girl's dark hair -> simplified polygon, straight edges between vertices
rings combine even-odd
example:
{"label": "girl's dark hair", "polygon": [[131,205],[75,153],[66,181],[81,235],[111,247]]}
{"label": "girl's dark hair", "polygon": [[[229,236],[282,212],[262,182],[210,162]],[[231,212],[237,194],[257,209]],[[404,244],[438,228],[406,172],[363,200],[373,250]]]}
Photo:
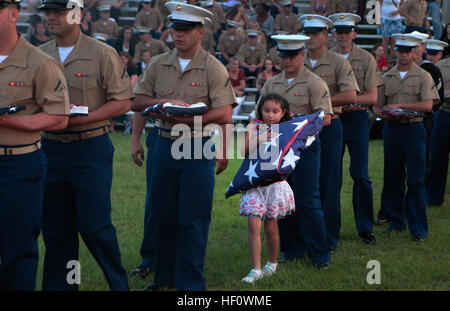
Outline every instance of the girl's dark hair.
{"label": "girl's dark hair", "polygon": [[124,51],[123,51],[119,53],[119,56],[123,56],[128,59],[127,68],[131,66],[134,66],[134,61],[130,54]]}
{"label": "girl's dark hair", "polygon": [[289,104],[285,98],[278,94],[274,93],[270,93],[261,97],[257,106],[256,117],[256,119],[261,120],[262,120],[262,108],[264,105],[266,101],[271,100],[278,102],[280,105],[282,110],[284,110],[284,114],[279,123],[287,121],[291,119],[290,113]]}

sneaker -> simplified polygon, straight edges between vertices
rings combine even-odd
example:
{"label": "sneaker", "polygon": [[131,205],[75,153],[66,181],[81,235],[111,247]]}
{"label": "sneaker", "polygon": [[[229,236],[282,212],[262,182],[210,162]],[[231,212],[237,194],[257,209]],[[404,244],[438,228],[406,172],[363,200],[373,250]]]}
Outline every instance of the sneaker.
{"label": "sneaker", "polygon": [[332,255],[336,252],[336,247],[329,246],[328,249],[328,250],[331,256]]}
{"label": "sneaker", "polygon": [[242,279],[243,282],[252,283],[259,279],[260,279],[264,276],[262,270],[261,270],[257,268],[253,268],[246,277]]}
{"label": "sneaker", "polygon": [[364,243],[371,245],[375,245],[376,244],[376,240],[375,235],[371,232],[362,232],[358,234],[362,239]]}
{"label": "sneaker", "polygon": [[264,276],[269,276],[275,273],[277,268],[277,264],[271,263],[272,262],[267,262],[265,266],[263,267],[262,271]]}

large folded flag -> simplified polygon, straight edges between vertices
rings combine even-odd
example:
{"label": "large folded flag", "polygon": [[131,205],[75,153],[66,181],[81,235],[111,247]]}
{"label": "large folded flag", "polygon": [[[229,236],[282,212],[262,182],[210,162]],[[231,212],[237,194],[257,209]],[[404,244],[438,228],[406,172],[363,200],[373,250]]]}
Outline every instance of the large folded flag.
{"label": "large folded flag", "polygon": [[10,106],[6,107],[0,108],[0,115],[4,115],[9,114],[16,113],[26,109],[26,107],[24,106]]}
{"label": "large folded flag", "polygon": [[420,117],[424,117],[425,115],[426,114],[415,111],[405,109],[397,108],[396,109],[392,109],[388,111],[383,109],[382,108],[382,113],[392,117],[414,117],[412,118]]}
{"label": "large folded flag", "polygon": [[311,145],[319,134],[323,126],[324,113],[321,110],[313,114],[297,117],[291,120],[272,126],[272,132],[277,133],[277,136],[266,142],[260,144],[248,157],[243,160],[241,166],[227,190],[225,196],[227,198],[233,195],[258,186],[265,186],[277,181],[286,179],[293,170],[301,157],[301,153]]}
{"label": "large folded flag", "polygon": [[207,105],[201,102],[188,106],[181,106],[172,104],[168,102],[152,105],[141,112],[142,116],[147,116],[152,113],[160,114],[166,116],[177,116],[186,117],[204,114],[208,109]]}

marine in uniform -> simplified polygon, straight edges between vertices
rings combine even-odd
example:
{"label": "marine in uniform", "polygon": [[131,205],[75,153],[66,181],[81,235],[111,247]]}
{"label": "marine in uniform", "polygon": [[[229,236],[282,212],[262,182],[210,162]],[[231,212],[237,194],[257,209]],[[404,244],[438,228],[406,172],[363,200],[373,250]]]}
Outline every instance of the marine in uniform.
{"label": "marine in uniform", "polygon": [[[302,258],[307,254],[315,266],[319,269],[324,269],[328,268],[330,257],[327,246],[325,226],[319,192],[319,179],[321,144],[319,138],[301,155],[301,159],[290,177],[290,181],[295,197],[296,209],[295,213],[278,222],[280,235],[281,248],[283,255],[281,262],[285,262],[297,258]],[[275,35],[270,38],[277,40],[278,54],[282,60],[282,72],[266,81],[261,91],[261,97],[270,93],[276,93],[284,97],[289,103],[291,112],[298,114],[310,114],[322,109],[325,113],[324,126],[329,124],[333,113],[331,105],[328,87],[324,81],[303,66],[304,50],[305,43],[309,38],[302,35]]]}
{"label": "marine in uniform", "polygon": [[[154,129],[158,135],[154,143],[153,162],[151,170],[150,201],[155,228],[155,269],[154,282],[147,286],[146,290],[156,290],[166,286],[175,287],[179,290],[205,290],[203,268],[213,201],[214,183],[214,160],[203,153],[193,160],[194,147],[185,158],[177,159],[177,155],[171,153],[172,145],[182,142],[189,144],[197,144],[203,147],[207,144],[213,149],[210,139],[211,132],[193,128],[194,122],[193,117],[165,117],[152,115],[159,119]],[[200,47],[205,17],[210,16],[210,12],[199,7],[177,2],[166,2],[167,6],[171,12],[171,24],[176,48],[170,52],[154,57],[134,87],[136,98],[132,105],[132,111],[139,112],[149,106],[163,102],[168,102],[179,105],[188,105],[200,102],[204,103],[210,108],[202,117],[202,126],[212,123],[217,124],[231,124],[232,106],[237,102],[226,69],[218,60]],[[189,125],[192,131],[185,131],[185,138],[177,132],[171,131],[173,126],[181,124]],[[226,167],[226,159],[216,159],[219,163],[218,174]]]}
{"label": "marine in uniform", "polygon": [[293,13],[292,8],[292,4],[290,0],[286,0],[282,2],[281,1],[280,5],[284,11],[276,15],[275,19],[274,30],[277,31],[285,31],[291,34],[295,34],[299,31],[300,26],[297,15]]}
{"label": "marine in uniform", "polygon": [[450,148],[450,58],[447,58],[438,62],[437,65],[440,69],[443,77],[443,83],[445,90],[445,101],[440,108],[434,115],[433,125],[431,137],[431,150],[430,167],[427,188],[427,202],[429,206],[440,206],[443,204],[446,191],[447,178],[449,158]]}
{"label": "marine in uniform", "polygon": [[68,84],[70,104],[86,107],[89,111],[87,116],[70,117],[68,127],[62,131],[46,131],[43,136],[43,145],[48,164],[43,212],[43,235],[46,248],[43,276],[43,290],[78,290],[78,284],[67,284],[67,263],[72,260],[78,260],[79,232],[87,247],[103,271],[111,290],[128,290],[127,274],[121,263],[120,253],[115,228],[111,221],[111,205],[110,194],[112,181],[114,148],[108,135],[107,123],[110,119],[129,111],[131,100],[134,96],[130,79],[114,48],[81,33],[79,24],[67,22],[67,0],[44,0],[40,10],[46,15],[50,33],[56,38],[39,47],[46,53],[62,63]]}
{"label": "marine in uniform", "polygon": [[161,15],[158,9],[151,7],[152,0],[144,0],[142,3],[143,7],[136,16],[134,24],[134,27],[140,26],[145,27],[151,28],[152,36],[158,39],[161,35],[162,30],[164,25],[164,20]]}
{"label": "marine in uniform", "polygon": [[[349,62],[358,84],[359,90],[355,103],[342,108],[341,120],[343,129],[343,156],[347,145],[350,157],[349,171],[353,181],[353,190],[352,199],[357,231],[364,242],[368,244],[376,244],[376,239],[373,233],[374,218],[373,205],[373,193],[372,184],[369,178],[368,165],[369,139],[369,118],[367,108],[377,103],[377,88],[382,84],[381,75],[374,57],[368,52],[356,46],[353,42],[356,36],[356,25],[361,19],[358,15],[347,13],[339,13],[328,16],[334,23],[334,29],[337,45],[332,51],[337,53]],[[340,223],[340,217],[336,217],[333,232],[339,233]],[[333,238],[338,240],[338,235]]]}
{"label": "marine in uniform", "polygon": [[262,44],[258,44],[258,40],[259,32],[254,30],[247,30],[248,42],[244,43],[239,49],[237,55],[240,62],[240,66],[244,71],[247,77],[250,76],[257,76],[261,70],[265,60],[266,56],[266,48]]}
{"label": "marine in uniform", "polygon": [[405,33],[410,33],[414,31],[418,31],[424,34],[425,30],[423,27],[423,24],[426,23],[426,28],[429,29],[429,22],[425,18],[427,7],[427,2],[424,0],[408,0],[403,3],[399,8],[398,13],[407,19],[406,24]]}
{"label": "marine in uniform", "polygon": [[136,44],[135,49],[134,59],[139,59],[141,55],[141,50],[149,50],[151,54],[151,57],[167,52],[169,50],[167,46],[161,41],[152,37],[150,33],[151,29],[147,27],[137,27],[140,37],[140,41]]}
{"label": "marine in uniform", "polygon": [[[383,84],[378,91],[378,103],[374,108],[374,112],[387,120],[383,132],[384,158],[384,178],[381,202],[390,219],[386,232],[406,230],[405,215],[407,220],[408,227],[415,241],[420,242],[424,241],[427,235],[428,227],[426,213],[426,196],[425,179],[426,173],[425,146],[426,132],[421,118],[391,118],[382,113],[382,108],[389,110],[397,108],[412,110],[419,112],[428,112],[432,110],[433,102],[440,99],[436,87],[429,73],[417,66],[414,62],[414,49],[420,39],[411,34],[397,34],[392,36],[396,41],[396,47],[399,64],[383,75]],[[405,178],[407,187],[405,192]]]}
{"label": "marine in uniform", "polygon": [[234,56],[238,51],[241,46],[245,43],[245,36],[236,30],[241,26],[238,22],[232,21],[227,21],[227,31],[220,36],[218,45],[217,49],[221,52],[219,59],[224,65],[228,64],[230,58]]}
{"label": "marine in uniform", "polygon": [[61,129],[68,125],[69,103],[66,80],[61,66],[55,60],[28,43],[22,35],[17,33],[16,24],[19,17],[20,0],[0,0],[0,108],[24,106],[26,110],[8,115],[0,115],[0,291],[18,290],[23,291],[35,290],[36,276],[38,264],[38,246],[37,241],[41,228],[41,216],[46,168],[45,156],[41,146],[41,134],[44,129]]}
{"label": "marine in uniform", "polygon": [[109,4],[99,5],[98,10],[100,15],[100,19],[92,23],[92,33],[102,33],[107,35],[110,39],[114,40],[118,38],[120,30],[118,24],[110,19],[110,13],[111,5]]}
{"label": "marine in uniform", "polygon": [[327,240],[331,253],[337,248],[339,229],[337,221],[340,216],[340,189],[342,181],[342,167],[341,163],[343,140],[343,130],[340,115],[342,112],[342,106],[348,104],[356,103],[356,93],[359,88],[352,69],[348,61],[337,54],[326,49],[326,43],[328,39],[328,30],[333,26],[333,22],[329,19],[320,15],[308,14],[300,18],[305,34],[311,38],[306,44],[307,48],[307,54],[304,60],[304,65],[314,73],[320,77],[327,83],[330,93],[333,110],[333,115],[330,126],[324,128],[320,135],[322,146],[320,169],[320,194],[325,217],[325,221],[327,229]]}
{"label": "marine in uniform", "polygon": [[441,60],[445,48],[449,46],[447,42],[442,41],[433,39],[430,39],[426,41],[426,56],[427,60],[428,60],[436,66],[440,59]]}
{"label": "marine in uniform", "polygon": [[344,13],[356,13],[357,9],[357,1],[359,0],[330,0],[329,3],[329,12],[331,16],[331,14]]}

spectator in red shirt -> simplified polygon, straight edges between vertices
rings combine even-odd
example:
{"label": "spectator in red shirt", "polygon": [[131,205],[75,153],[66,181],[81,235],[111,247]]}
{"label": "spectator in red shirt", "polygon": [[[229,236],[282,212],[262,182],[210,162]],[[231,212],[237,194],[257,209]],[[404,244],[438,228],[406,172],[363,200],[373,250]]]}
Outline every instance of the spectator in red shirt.
{"label": "spectator in red shirt", "polygon": [[382,72],[384,72],[388,70],[387,61],[386,57],[384,55],[384,48],[382,44],[383,43],[378,43],[376,44],[375,44],[373,49],[373,53],[378,65],[379,70]]}
{"label": "spectator in red shirt", "polygon": [[230,77],[230,81],[236,96],[239,97],[243,97],[245,92],[246,82],[246,78],[245,74],[243,70],[239,68],[239,60],[236,58],[231,58],[228,66],[228,70]]}

